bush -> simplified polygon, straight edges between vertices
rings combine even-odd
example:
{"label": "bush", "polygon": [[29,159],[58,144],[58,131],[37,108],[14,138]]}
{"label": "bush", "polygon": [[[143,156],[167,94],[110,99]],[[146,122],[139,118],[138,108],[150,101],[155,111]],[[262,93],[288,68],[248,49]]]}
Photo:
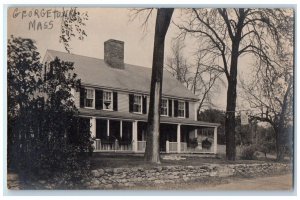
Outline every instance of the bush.
{"label": "bush", "polygon": [[27,180],[35,175],[42,178],[46,178],[58,174],[65,174],[66,180],[79,181],[81,177],[76,175],[81,175],[88,171],[90,165],[88,156],[90,151],[92,151],[92,144],[90,132],[90,123],[88,118],[82,118],[78,117],[78,111],[72,98],[71,89],[76,88],[80,86],[80,80],[76,78],[76,74],[70,75],[73,68],[73,63],[65,62],[56,58],[49,63],[50,69],[46,74],[47,79],[40,79],[41,85],[35,92],[35,96],[30,98],[27,104],[20,109],[14,120],[9,120],[9,133],[17,137],[10,137],[9,144],[9,154],[10,168],[15,169],[20,176]]}
{"label": "bush", "polygon": [[252,160],[256,159],[256,154],[255,156],[256,149],[257,149],[255,145],[246,145],[248,146],[243,146],[241,149],[241,154],[240,158],[246,160]]}
{"label": "bush", "polygon": [[198,144],[197,138],[193,138],[195,139],[191,139],[189,142],[191,148],[195,148],[199,145]]}
{"label": "bush", "polygon": [[267,156],[267,153],[271,153],[276,151],[276,147],[274,142],[264,142],[260,144],[259,143],[258,150],[259,151],[263,153],[264,153],[265,157]]}
{"label": "bush", "polygon": [[209,141],[207,137],[206,139],[202,141],[202,148],[204,149],[208,149],[209,150],[211,148],[212,144],[213,143]]}

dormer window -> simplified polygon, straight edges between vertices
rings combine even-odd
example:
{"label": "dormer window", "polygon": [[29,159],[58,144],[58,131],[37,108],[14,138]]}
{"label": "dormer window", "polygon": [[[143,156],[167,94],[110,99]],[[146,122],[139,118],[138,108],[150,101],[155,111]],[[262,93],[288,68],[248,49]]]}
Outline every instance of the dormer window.
{"label": "dormer window", "polygon": [[88,108],[93,108],[94,106],[94,90],[92,89],[85,89],[86,98],[85,99],[84,104],[85,102],[84,106]]}
{"label": "dormer window", "polygon": [[103,109],[106,110],[112,110],[113,108],[112,96],[112,92],[110,91],[103,91]]}
{"label": "dormer window", "polygon": [[168,99],[162,99],[161,102],[161,115],[164,116],[168,116]]}

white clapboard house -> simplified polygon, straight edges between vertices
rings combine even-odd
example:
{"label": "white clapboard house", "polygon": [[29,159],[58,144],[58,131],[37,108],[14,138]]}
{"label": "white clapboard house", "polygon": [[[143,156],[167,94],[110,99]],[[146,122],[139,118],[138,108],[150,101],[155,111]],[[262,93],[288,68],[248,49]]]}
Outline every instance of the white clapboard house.
{"label": "white clapboard house", "polygon": [[[104,43],[104,59],[95,58],[72,54],[51,50],[47,50],[43,63],[47,71],[47,63],[57,57],[64,61],[69,61],[74,63],[75,72],[81,80],[82,88],[78,91],[72,91],[81,117],[90,120],[92,138],[94,138],[94,143],[95,151],[104,152],[128,152],[137,153],[145,151],[146,141],[146,125],[148,114],[151,77],[151,68],[132,65],[124,63],[124,42],[111,39]],[[170,153],[209,153],[216,154],[217,150],[217,130],[218,124],[197,121],[197,108],[199,99],[178,81],[168,72],[164,70],[163,81],[161,111],[160,138],[160,148],[161,152]]]}

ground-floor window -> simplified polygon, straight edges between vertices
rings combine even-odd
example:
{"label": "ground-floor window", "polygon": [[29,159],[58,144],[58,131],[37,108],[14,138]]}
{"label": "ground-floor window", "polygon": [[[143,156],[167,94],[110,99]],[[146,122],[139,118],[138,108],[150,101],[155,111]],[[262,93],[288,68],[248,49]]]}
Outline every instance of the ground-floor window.
{"label": "ground-floor window", "polygon": [[145,122],[138,122],[138,126],[137,133],[138,141],[146,141],[147,123]]}
{"label": "ground-floor window", "polygon": [[96,138],[103,140],[107,140],[107,120],[103,119],[96,119]]}
{"label": "ground-floor window", "polygon": [[111,140],[116,140],[116,138],[119,142],[121,138],[120,133],[120,121],[118,120],[109,120],[110,125],[109,138],[110,136]]}
{"label": "ground-floor window", "polygon": [[131,144],[132,140],[132,122],[124,121],[122,123],[123,128],[122,126],[122,136],[121,141],[128,142],[130,142]]}

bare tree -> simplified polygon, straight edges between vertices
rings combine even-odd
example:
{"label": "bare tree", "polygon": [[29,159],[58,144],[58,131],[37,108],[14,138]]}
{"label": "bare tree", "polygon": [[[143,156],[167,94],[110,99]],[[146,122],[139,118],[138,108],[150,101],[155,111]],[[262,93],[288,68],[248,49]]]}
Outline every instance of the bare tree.
{"label": "bare tree", "polygon": [[183,52],[185,46],[182,40],[178,39],[174,40],[171,47],[171,55],[167,57],[166,62],[165,68],[180,82],[188,88],[189,88],[192,82],[192,78],[190,74],[190,69],[188,68],[192,67],[187,63],[187,59],[184,57]]}
{"label": "bare tree", "polygon": [[260,121],[269,123],[273,127],[275,134],[277,160],[283,160],[285,149],[287,146],[287,134],[288,127],[292,125],[293,121],[293,62],[292,53],[287,51],[282,52],[276,52],[281,55],[277,55],[274,51],[274,57],[276,56],[276,63],[272,63],[263,59],[264,62],[260,64],[260,68],[257,68],[256,72],[252,81],[247,83],[245,81],[241,81],[241,85],[244,90],[244,98],[249,104],[254,111],[252,118]]}
{"label": "bare tree", "polygon": [[219,89],[217,82],[221,83],[223,85],[224,83],[222,79],[221,80],[222,71],[219,70],[217,65],[216,67],[213,62],[214,60],[210,55],[208,52],[199,50],[197,53],[195,68],[196,68],[194,73],[193,80],[191,87],[192,92],[195,94],[199,97],[200,101],[197,110],[197,114],[199,114],[202,108],[209,106],[213,106],[212,98],[214,97],[214,93]]}
{"label": "bare tree", "polygon": [[197,110],[198,115],[202,107],[213,105],[211,101],[212,96],[214,91],[218,88],[216,82],[218,80],[223,81],[219,78],[223,72],[214,67],[213,59],[208,52],[202,51],[201,49],[195,53],[194,59],[190,59],[190,62],[186,61],[189,60],[184,56],[183,52],[185,46],[183,42],[180,38],[176,38],[173,42],[171,49],[171,55],[167,59],[166,65],[166,69],[178,80],[196,95],[200,98],[199,103]]}
{"label": "bare tree", "polygon": [[209,52],[213,58],[217,58],[214,66],[218,66],[226,76],[228,85],[227,92],[226,120],[225,123],[226,145],[226,156],[228,160],[235,160],[236,155],[235,140],[235,117],[237,93],[237,85],[238,63],[240,57],[246,54],[251,54],[260,57],[267,57],[271,59],[266,52],[267,48],[273,48],[280,50],[282,38],[285,37],[285,31],[289,24],[292,11],[289,9],[247,9],[241,8],[237,9],[223,9],[187,9],[183,11],[183,15],[189,17],[182,22],[176,23],[177,27],[181,30],[181,34],[184,36],[188,34],[198,39],[204,51]]}

